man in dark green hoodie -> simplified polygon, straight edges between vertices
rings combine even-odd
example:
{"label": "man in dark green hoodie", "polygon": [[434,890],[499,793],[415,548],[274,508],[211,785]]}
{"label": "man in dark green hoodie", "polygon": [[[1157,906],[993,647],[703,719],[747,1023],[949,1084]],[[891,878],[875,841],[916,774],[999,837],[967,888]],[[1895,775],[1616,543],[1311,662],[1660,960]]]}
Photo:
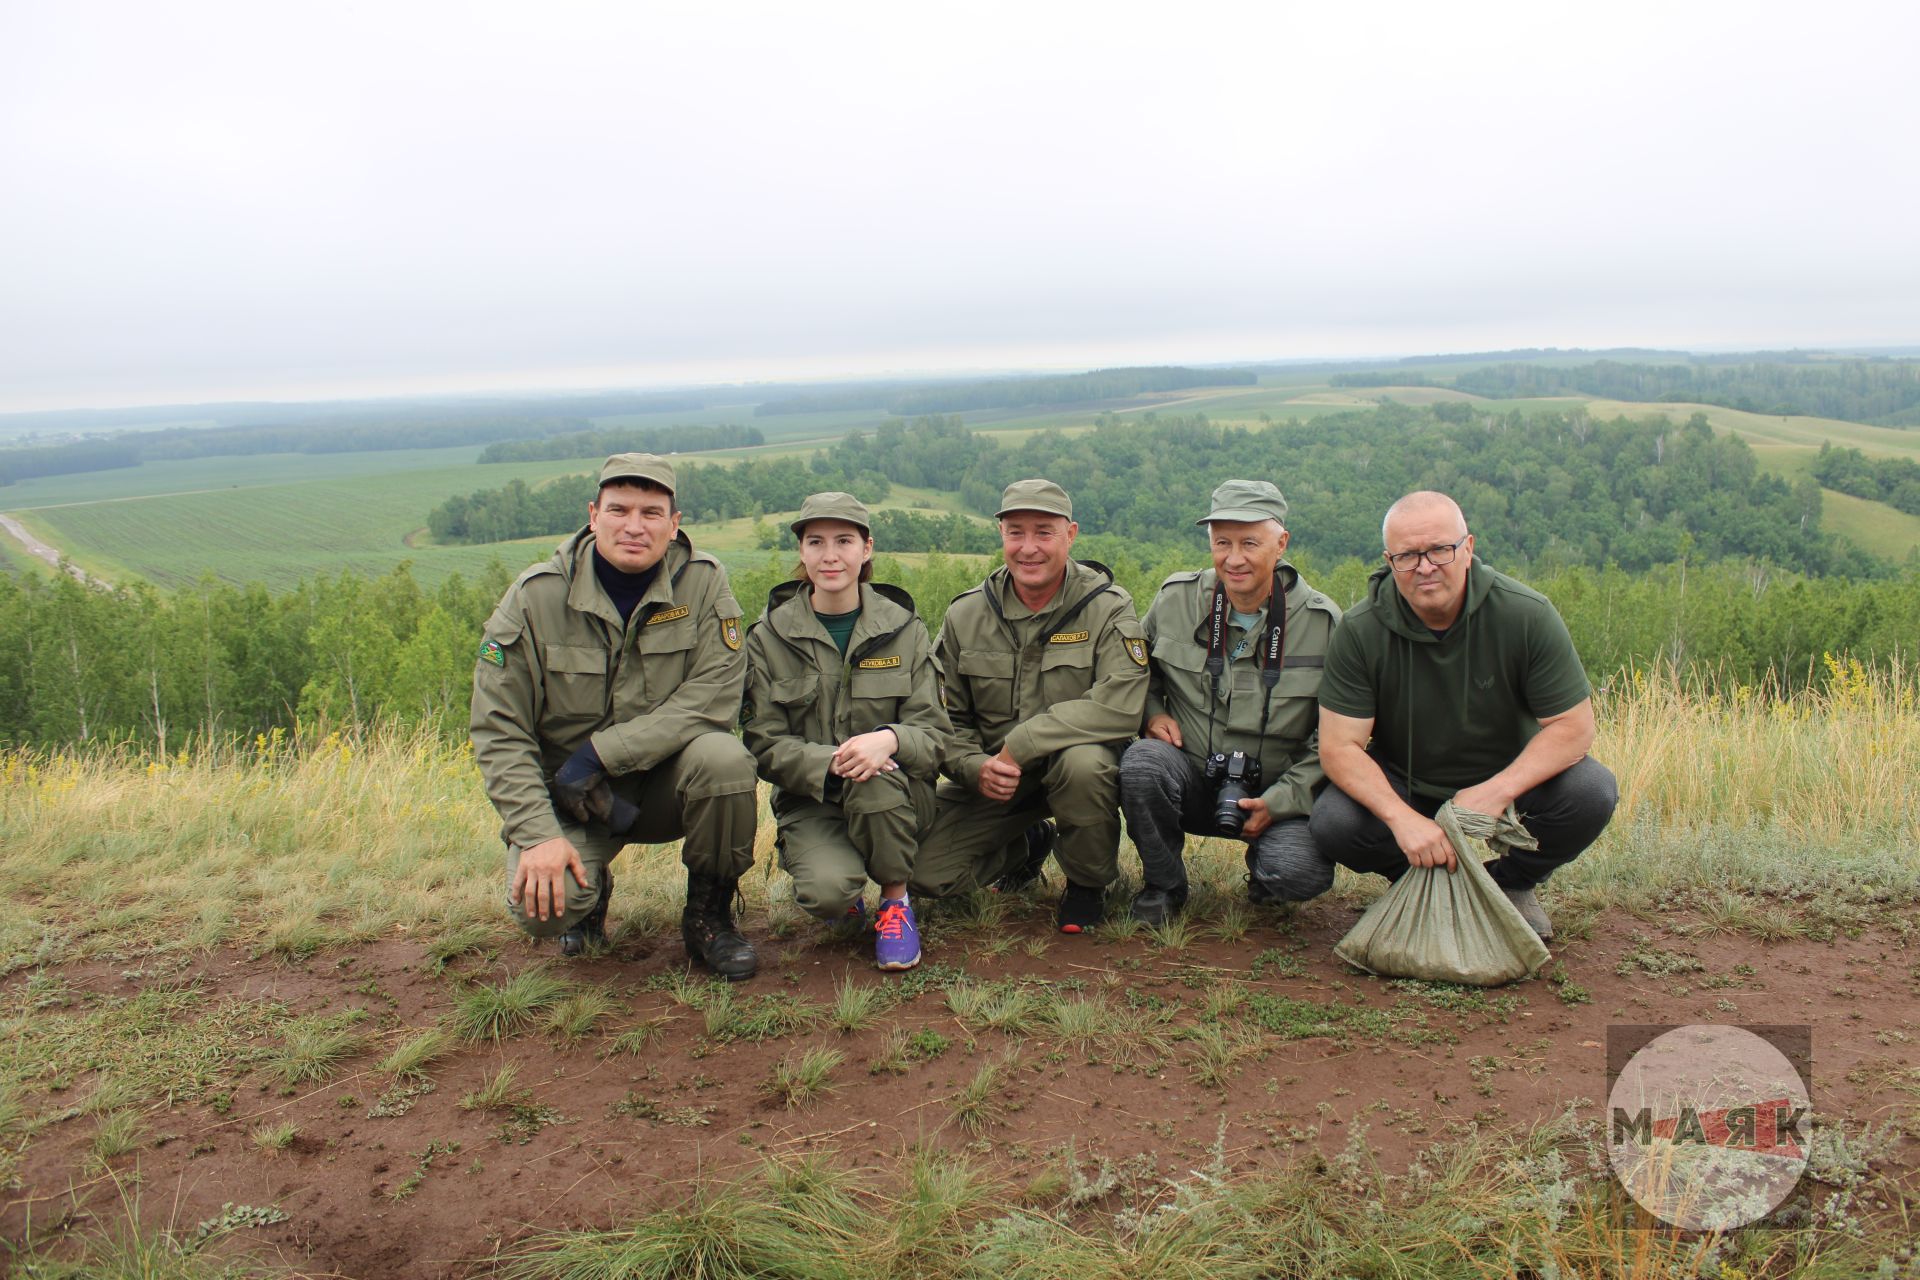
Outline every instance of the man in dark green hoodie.
{"label": "man in dark green hoodie", "polygon": [[1619,796],[1613,774],[1586,754],[1596,734],[1590,688],[1564,623],[1547,599],[1474,557],[1474,541],[1459,506],[1445,494],[1422,490],[1396,501],[1382,525],[1386,564],[1372,576],[1368,598],[1347,612],[1330,645],[1320,695],[1320,756],[1330,784],[1315,802],[1309,826],[1320,855],[1351,869],[1396,878],[1410,866],[1455,866],[1454,848],[1432,816],[1449,797],[1459,807],[1496,815],[1514,804],[1539,850],[1513,852],[1490,867],[1495,880],[1542,938],[1552,937],[1551,922],[1534,893],[1535,886],[1591,845],[1609,821]]}

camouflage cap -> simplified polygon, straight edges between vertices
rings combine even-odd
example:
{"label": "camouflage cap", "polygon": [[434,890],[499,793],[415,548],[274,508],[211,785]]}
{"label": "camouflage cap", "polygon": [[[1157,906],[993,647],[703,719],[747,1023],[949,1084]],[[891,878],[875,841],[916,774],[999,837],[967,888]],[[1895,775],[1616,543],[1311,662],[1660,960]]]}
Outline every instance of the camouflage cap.
{"label": "camouflage cap", "polygon": [[601,469],[598,482],[600,488],[617,481],[641,480],[672,493],[677,493],[675,474],[671,463],[657,455],[646,453],[624,453],[608,457]]}
{"label": "camouflage cap", "polygon": [[796,536],[801,535],[805,525],[814,520],[826,519],[839,520],[855,525],[870,536],[871,522],[868,508],[850,493],[829,491],[811,495],[806,498],[798,515],[789,526]]}
{"label": "camouflage cap", "polygon": [[1288,509],[1286,501],[1275,485],[1266,481],[1234,479],[1223,482],[1212,494],[1209,514],[1194,523],[1203,525],[1216,521],[1253,523],[1271,519],[1284,524]]}
{"label": "camouflage cap", "polygon": [[1063,488],[1048,480],[1035,478],[1016,481],[1005,488],[996,517],[1004,516],[1018,510],[1059,515],[1072,520],[1072,503]]}

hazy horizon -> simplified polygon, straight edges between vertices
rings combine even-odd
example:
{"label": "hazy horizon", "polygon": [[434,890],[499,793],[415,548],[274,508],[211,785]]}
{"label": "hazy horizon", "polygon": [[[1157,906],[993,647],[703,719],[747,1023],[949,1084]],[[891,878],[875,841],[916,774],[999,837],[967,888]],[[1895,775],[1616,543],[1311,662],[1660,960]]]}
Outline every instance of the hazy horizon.
{"label": "hazy horizon", "polygon": [[582,3],[545,8],[424,1],[365,15],[205,0],[157,9],[123,0],[79,0],[59,7],[0,6],[0,160],[11,180],[0,223],[0,412],[196,403],[676,386],[1153,364],[1373,358],[1528,347],[1751,349],[1906,346],[1920,340],[1920,264],[1910,228],[1920,177],[1897,160],[1920,118],[1905,62],[1920,12],[1893,4],[1830,4],[1815,23],[1783,4],[1611,5],[1603,13],[1500,2],[1446,10],[1203,5],[1173,14],[1089,5],[969,7],[964,21],[875,3],[706,10]]}

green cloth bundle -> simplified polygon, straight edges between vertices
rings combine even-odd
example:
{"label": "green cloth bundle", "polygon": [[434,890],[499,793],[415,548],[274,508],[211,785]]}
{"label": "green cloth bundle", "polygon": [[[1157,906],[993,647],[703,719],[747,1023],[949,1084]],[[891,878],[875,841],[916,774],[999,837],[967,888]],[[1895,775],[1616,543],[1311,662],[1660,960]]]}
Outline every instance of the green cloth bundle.
{"label": "green cloth bundle", "polygon": [[1496,857],[1513,848],[1530,849],[1538,847],[1511,806],[1499,817],[1458,809],[1448,800],[1434,817],[1454,845],[1458,869],[1450,873],[1443,867],[1411,868],[1372,905],[1333,950],[1340,959],[1377,976],[1494,987],[1534,975],[1551,954],[1468,847],[1469,838],[1484,840]]}

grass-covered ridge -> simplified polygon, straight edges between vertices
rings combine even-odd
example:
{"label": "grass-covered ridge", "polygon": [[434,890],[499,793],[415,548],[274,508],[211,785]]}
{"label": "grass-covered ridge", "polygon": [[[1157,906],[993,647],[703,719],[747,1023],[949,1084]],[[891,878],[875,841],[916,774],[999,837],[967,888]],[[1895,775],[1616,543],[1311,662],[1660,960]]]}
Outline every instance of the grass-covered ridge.
{"label": "grass-covered ridge", "polygon": [[[16,969],[50,946],[69,956],[147,936],[158,946],[194,948],[236,944],[296,956],[401,930],[427,937],[507,928],[498,906],[497,824],[471,764],[469,747],[424,729],[278,735],[212,745],[199,741],[169,756],[125,747],[50,753],[22,748],[0,758],[0,966]],[[1920,775],[1920,729],[1913,672],[1830,659],[1824,678],[1790,693],[1764,685],[1700,686],[1660,669],[1628,672],[1598,694],[1600,736],[1593,752],[1621,778],[1622,806],[1602,844],[1555,880],[1556,890],[1615,898],[1692,889],[1875,891],[1920,899],[1920,807],[1910,781]],[[664,928],[681,888],[671,874],[622,879],[623,914],[639,904]],[[785,878],[755,874],[746,888],[751,911],[765,911]],[[768,866],[773,826],[763,807],[757,866]],[[665,846],[640,856],[648,865],[672,865],[673,851]]]}
{"label": "grass-covered ridge", "polygon": [[[151,753],[124,746],[0,754],[0,1183],[14,1188],[0,1218],[24,1274],[215,1276],[238,1249],[300,1273],[429,1275],[1418,1276],[1761,1276],[1903,1274],[1920,1083],[1911,1066],[1915,993],[1920,821],[1907,781],[1920,765],[1912,676],[1838,662],[1809,688],[1700,687],[1644,669],[1601,691],[1599,756],[1620,774],[1625,803],[1612,830],[1547,890],[1561,936],[1544,979],[1493,992],[1361,978],[1330,960],[1330,946],[1379,885],[1342,875],[1332,896],[1294,912],[1250,910],[1237,845],[1194,840],[1192,910],[1159,931],[1116,919],[1085,940],[1051,932],[1050,896],[978,899],[927,912],[927,962],[907,975],[876,975],[865,943],[822,936],[774,869],[767,814],[742,918],[766,959],[756,980],[734,988],[685,967],[676,935],[682,880],[672,846],[621,855],[609,953],[567,965],[522,939],[504,916],[496,826],[465,749],[423,729],[301,733]],[[1820,1174],[1777,1227],[1720,1240],[1635,1230],[1594,1160],[1598,1046],[1612,1022],[1814,1021],[1822,1049]],[[584,1197],[563,1231],[535,1210],[575,1185]],[[541,1179],[542,1200],[516,1217],[473,1215],[472,1205],[513,1203]],[[333,1188],[312,1202],[276,1190],[309,1179]]]}

